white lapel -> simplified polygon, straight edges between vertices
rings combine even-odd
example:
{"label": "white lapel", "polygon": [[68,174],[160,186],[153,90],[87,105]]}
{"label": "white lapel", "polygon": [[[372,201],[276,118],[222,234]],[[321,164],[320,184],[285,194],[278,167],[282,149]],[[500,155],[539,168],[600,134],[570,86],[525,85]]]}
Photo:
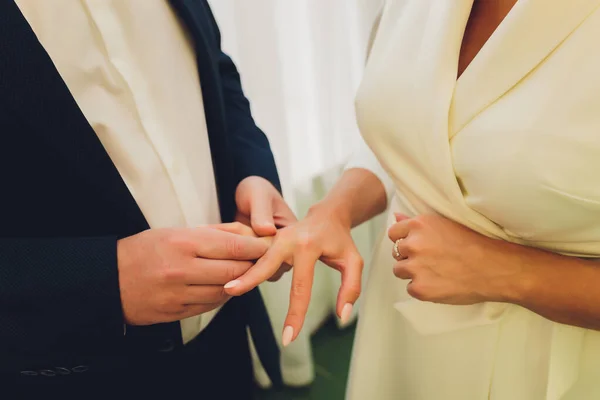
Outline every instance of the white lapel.
{"label": "white lapel", "polygon": [[510,90],[530,72],[536,67],[580,25],[588,16],[600,6],[600,0],[519,0],[504,21],[482,49],[457,82],[449,117],[449,133],[451,138],[468,124],[471,120]]}

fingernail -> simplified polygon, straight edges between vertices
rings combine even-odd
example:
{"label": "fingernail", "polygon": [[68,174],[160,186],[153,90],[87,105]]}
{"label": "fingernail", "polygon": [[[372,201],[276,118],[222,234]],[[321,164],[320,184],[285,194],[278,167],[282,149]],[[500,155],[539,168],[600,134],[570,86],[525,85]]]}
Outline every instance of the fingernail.
{"label": "fingernail", "polygon": [[225,289],[229,289],[234,288],[240,284],[242,282],[239,280],[235,280],[228,282],[224,287]]}
{"label": "fingernail", "polygon": [[341,320],[342,324],[347,324],[351,316],[353,308],[353,305],[350,303],[346,303],[343,308],[341,315]]}
{"label": "fingernail", "polygon": [[283,346],[286,347],[290,344],[293,338],[294,333],[294,329],[290,326],[286,326],[283,332],[282,341]]}

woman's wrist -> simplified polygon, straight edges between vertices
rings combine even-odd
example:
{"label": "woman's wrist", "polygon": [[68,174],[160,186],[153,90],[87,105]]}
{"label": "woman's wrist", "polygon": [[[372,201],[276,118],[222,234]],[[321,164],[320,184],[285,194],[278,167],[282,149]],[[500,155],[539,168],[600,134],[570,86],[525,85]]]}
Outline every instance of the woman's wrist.
{"label": "woman's wrist", "polygon": [[385,210],[387,204],[387,198],[385,188],[377,176],[371,172],[364,169],[355,168],[345,171],[338,182],[332,189],[325,199],[314,205],[309,211],[309,216],[320,214],[324,219],[335,220],[349,229],[358,225],[372,218]]}
{"label": "woman's wrist", "polygon": [[329,198],[327,198],[310,207],[307,217],[315,217],[323,219],[334,220],[344,227],[350,230],[353,225],[352,207],[348,204],[344,204],[344,202]]}
{"label": "woman's wrist", "polygon": [[524,246],[486,238],[489,244],[487,248],[482,254],[482,260],[489,264],[491,274],[485,277],[481,286],[480,295],[485,301],[517,304],[521,305],[534,289],[537,284],[539,277],[537,265],[535,258],[539,257],[538,251]]}

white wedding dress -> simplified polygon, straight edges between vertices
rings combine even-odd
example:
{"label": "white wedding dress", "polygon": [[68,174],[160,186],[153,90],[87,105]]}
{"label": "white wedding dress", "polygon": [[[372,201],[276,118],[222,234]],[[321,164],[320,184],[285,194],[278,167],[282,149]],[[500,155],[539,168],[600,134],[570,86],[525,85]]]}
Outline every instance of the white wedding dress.
{"label": "white wedding dress", "polygon": [[[390,210],[413,215],[435,212],[488,236],[573,256],[600,258],[600,0],[520,0],[457,82],[458,55],[473,0],[387,0],[357,100],[357,113],[360,127],[368,147],[349,166],[367,168],[376,172],[380,164],[389,175],[394,194]],[[407,296],[405,283],[392,275],[391,243],[384,234],[374,257],[364,293],[347,394],[349,400],[587,400],[600,399],[600,332],[556,324],[516,305],[482,304],[471,306],[447,306],[420,302]]]}

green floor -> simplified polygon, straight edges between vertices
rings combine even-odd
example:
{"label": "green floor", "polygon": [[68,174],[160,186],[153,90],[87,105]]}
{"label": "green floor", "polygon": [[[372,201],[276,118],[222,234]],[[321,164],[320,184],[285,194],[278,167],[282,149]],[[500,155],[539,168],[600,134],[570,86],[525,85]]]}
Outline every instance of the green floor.
{"label": "green floor", "polygon": [[329,321],[312,339],[315,362],[316,379],[310,387],[305,389],[287,389],[280,393],[258,390],[257,400],[343,400],[344,396],[351,351],[354,335],[354,326],[341,331],[337,328],[334,321]]}

